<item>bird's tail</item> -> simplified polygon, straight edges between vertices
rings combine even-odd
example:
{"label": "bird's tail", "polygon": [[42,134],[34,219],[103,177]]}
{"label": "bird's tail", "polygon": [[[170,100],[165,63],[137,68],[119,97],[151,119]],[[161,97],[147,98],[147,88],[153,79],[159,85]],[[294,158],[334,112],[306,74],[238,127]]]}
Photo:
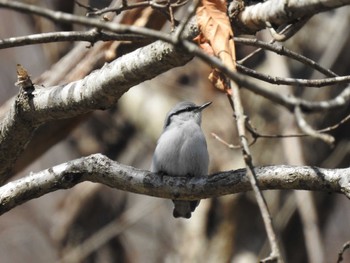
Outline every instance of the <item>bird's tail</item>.
{"label": "bird's tail", "polygon": [[198,205],[200,201],[199,200],[193,201],[189,201],[173,200],[174,205],[173,216],[176,218],[182,217],[183,218],[187,218],[187,219],[191,217],[191,214],[195,209]]}

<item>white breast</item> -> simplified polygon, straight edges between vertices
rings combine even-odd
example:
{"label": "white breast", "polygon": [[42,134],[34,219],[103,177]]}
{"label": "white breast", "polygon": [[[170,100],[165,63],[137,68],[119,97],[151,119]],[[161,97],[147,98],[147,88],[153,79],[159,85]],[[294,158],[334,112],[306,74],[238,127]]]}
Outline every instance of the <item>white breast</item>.
{"label": "white breast", "polygon": [[155,173],[160,171],[172,176],[196,176],[207,175],[209,159],[205,137],[199,125],[193,121],[187,121],[167,127],[159,139],[154,155],[151,170]]}

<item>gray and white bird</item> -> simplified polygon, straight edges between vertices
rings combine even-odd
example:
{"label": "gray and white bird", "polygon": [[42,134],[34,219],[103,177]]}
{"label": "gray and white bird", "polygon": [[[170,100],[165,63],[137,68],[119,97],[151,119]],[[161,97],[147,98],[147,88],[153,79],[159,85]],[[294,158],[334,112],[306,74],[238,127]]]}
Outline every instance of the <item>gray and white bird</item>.
{"label": "gray and white bird", "polygon": [[[163,131],[158,141],[154,154],[152,164],[151,171],[177,177],[194,177],[207,175],[208,171],[209,157],[207,147],[206,140],[201,128],[201,111],[211,104],[211,102],[198,106],[191,102],[184,101],[179,103],[168,112],[165,121]],[[200,201],[193,201],[173,200],[174,205],[173,216],[176,218],[181,217],[186,218],[190,218],[192,213],[198,205]]]}

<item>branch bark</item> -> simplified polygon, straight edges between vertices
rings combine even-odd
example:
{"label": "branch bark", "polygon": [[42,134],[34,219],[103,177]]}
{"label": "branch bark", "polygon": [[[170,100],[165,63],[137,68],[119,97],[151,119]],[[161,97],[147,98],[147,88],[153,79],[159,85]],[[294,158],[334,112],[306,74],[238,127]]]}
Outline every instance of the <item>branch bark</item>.
{"label": "branch bark", "polygon": [[[23,203],[60,189],[73,188],[76,184],[86,181],[101,183],[114,188],[135,193],[170,199],[176,199],[195,200],[249,191],[251,190],[251,185],[244,169],[221,172],[212,175],[194,178],[162,176],[148,171],[142,170],[115,162],[100,154],[96,154],[67,162],[28,176],[6,184],[0,188],[0,215]],[[326,169],[309,166],[291,166],[280,165],[276,166],[255,167],[259,188],[263,190],[284,189],[290,189],[320,191],[339,193],[344,193],[350,199],[350,168],[338,169]]]}
{"label": "branch bark", "polygon": [[[235,17],[234,22],[236,28],[235,32],[241,31],[247,33],[254,34],[258,31],[266,28],[268,23],[279,26],[297,21],[305,17],[309,17],[318,13],[330,10],[350,4],[350,0],[328,0],[308,1],[290,0],[286,1],[278,0],[272,0],[245,7],[244,10]],[[107,23],[102,22],[97,19],[89,18],[53,11],[32,5],[25,4],[17,1],[0,0],[0,8],[9,8],[21,12],[35,14],[59,23],[73,23],[97,27],[117,33],[134,33],[146,36],[153,37],[157,35],[158,40],[165,36],[160,32],[138,27]],[[232,11],[237,11],[234,7]]]}
{"label": "branch bark", "polygon": [[101,21],[96,18],[90,18],[52,10],[33,5],[22,3],[18,1],[14,1],[0,0],[0,8],[5,8],[14,10],[19,12],[36,15],[43,17],[55,22],[65,24],[76,24],[94,27],[116,33],[124,34],[128,34],[133,33],[139,35],[162,40],[166,39],[167,35],[162,32],[158,30],[154,30],[143,27],[133,26],[108,22]]}
{"label": "branch bark", "polygon": [[138,35],[128,34],[115,34],[103,32],[95,29],[92,29],[88,31],[77,31],[65,32],[67,31],[59,32],[52,32],[29,35],[16,37],[12,37],[5,39],[0,39],[0,49],[30,45],[36,44],[57,42],[64,41],[84,41],[89,42],[93,44],[98,41],[150,41],[150,39]]}
{"label": "branch bark", "polygon": [[250,34],[254,34],[258,31],[267,28],[267,22],[274,25],[279,26],[294,22],[305,17],[309,17],[318,13],[330,10],[350,4],[350,0],[326,0],[308,1],[290,0],[286,1],[278,0],[270,0],[246,7],[238,16],[236,23],[239,29],[244,32],[249,32]]}
{"label": "branch bark", "polygon": [[230,84],[232,90],[232,94],[230,98],[232,102],[234,111],[236,118],[236,122],[238,134],[240,138],[240,144],[242,149],[242,153],[246,167],[246,173],[249,180],[257,201],[263,220],[267,234],[268,239],[270,244],[271,250],[270,256],[266,259],[262,260],[262,262],[266,262],[275,261],[278,263],[283,263],[284,259],[282,258],[281,251],[277,242],[275,230],[273,225],[272,218],[265,199],[262,193],[259,185],[257,179],[257,174],[255,170],[253,162],[253,158],[250,152],[249,144],[246,135],[246,130],[245,126],[246,120],[246,116],[244,113],[239,86],[231,80]]}
{"label": "branch bark", "polygon": [[[204,53],[194,44],[184,39],[180,43],[187,49],[188,53],[173,47],[172,45],[161,42],[157,42],[127,55],[117,60],[79,81],[62,86],[44,88],[36,87],[32,101],[33,107],[27,107],[15,120],[15,104],[12,104],[11,109],[0,125],[0,149],[3,154],[3,160],[0,170],[0,184],[4,183],[10,175],[10,171],[14,162],[27,144],[36,128],[41,124],[49,120],[54,120],[58,118],[67,118],[79,115],[97,109],[105,109],[112,106],[124,92],[134,85],[156,76],[174,67],[183,65],[195,55],[210,64],[215,66],[239,84],[248,88],[252,91],[286,107],[292,111],[296,106],[300,106],[302,110],[313,111],[319,111],[342,107],[348,104],[350,87],[333,100],[321,102],[309,102],[293,97],[282,96],[277,93],[264,89],[248,80],[241,75],[229,70],[217,59]],[[158,37],[173,44],[177,41],[170,36],[156,31],[137,27],[106,23],[98,20],[66,14],[16,2],[0,1],[0,7],[13,8],[19,11],[28,11],[59,22],[73,22],[93,26],[97,26],[102,29],[123,33],[129,32],[154,38]]]}
{"label": "branch bark", "polygon": [[[133,86],[146,80],[153,78],[162,73],[172,68],[186,64],[193,56],[172,45],[158,41],[139,49],[114,61],[95,71],[81,80],[60,86],[46,87],[35,86],[30,99],[30,103],[25,99],[14,101],[9,111],[0,124],[0,149],[1,155],[0,178],[0,184],[2,184],[11,176],[10,172],[15,161],[26,145],[29,141],[35,129],[43,123],[51,120],[74,117],[94,110],[111,108],[121,96]],[[22,111],[15,110],[20,107]]]}
{"label": "branch bark", "polygon": [[326,101],[308,101],[291,95],[287,96],[261,87],[261,86],[256,84],[245,76],[229,69],[223,64],[221,60],[216,57],[209,55],[204,52],[194,44],[186,40],[185,39],[182,43],[184,47],[189,53],[193,54],[208,64],[218,69],[227,76],[231,79],[235,81],[238,85],[249,90],[286,108],[292,112],[297,105],[304,111],[310,112],[323,111],[345,107],[349,105],[350,97],[350,84],[337,96],[333,99]]}

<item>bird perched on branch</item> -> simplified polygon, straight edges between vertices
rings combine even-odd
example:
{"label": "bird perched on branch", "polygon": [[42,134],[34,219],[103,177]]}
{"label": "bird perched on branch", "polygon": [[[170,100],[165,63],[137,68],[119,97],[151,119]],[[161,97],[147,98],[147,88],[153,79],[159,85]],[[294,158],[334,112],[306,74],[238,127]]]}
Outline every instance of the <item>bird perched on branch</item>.
{"label": "bird perched on branch", "polygon": [[[165,119],[163,131],[158,141],[154,154],[152,164],[151,171],[177,177],[193,177],[207,175],[208,173],[209,156],[208,154],[206,140],[201,128],[201,111],[211,104],[211,101],[200,106],[195,105],[194,103],[185,101],[179,103],[169,111]],[[199,204],[199,200],[195,201],[173,200],[174,205],[173,216],[176,218],[181,217],[186,218],[190,218],[192,213]]]}

